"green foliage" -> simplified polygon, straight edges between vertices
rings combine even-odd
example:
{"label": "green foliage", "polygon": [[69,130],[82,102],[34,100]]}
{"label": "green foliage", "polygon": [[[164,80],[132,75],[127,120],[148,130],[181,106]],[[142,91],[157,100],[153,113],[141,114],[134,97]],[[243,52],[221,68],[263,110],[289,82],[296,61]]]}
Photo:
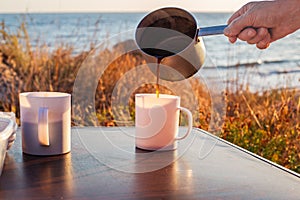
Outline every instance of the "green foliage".
{"label": "green foliage", "polygon": [[299,105],[300,97],[296,90],[283,90],[275,90],[267,91],[262,94],[254,93],[247,91],[243,91],[239,93],[229,94],[227,100],[227,114],[221,137],[246,149],[281,165],[296,171],[296,172],[300,172],[300,129],[299,125],[300,117],[300,103]]}

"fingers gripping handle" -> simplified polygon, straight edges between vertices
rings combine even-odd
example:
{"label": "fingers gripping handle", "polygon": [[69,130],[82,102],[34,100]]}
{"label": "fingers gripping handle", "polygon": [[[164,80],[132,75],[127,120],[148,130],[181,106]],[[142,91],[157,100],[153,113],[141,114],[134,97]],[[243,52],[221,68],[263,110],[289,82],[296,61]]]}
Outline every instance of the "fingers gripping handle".
{"label": "fingers gripping handle", "polygon": [[188,120],[188,129],[187,131],[183,136],[175,138],[177,140],[181,140],[187,137],[190,133],[192,129],[193,121],[192,113],[186,108],[182,107],[177,108],[179,109],[187,114]]}
{"label": "fingers gripping handle", "polygon": [[50,146],[49,138],[49,134],[48,117],[48,108],[42,107],[40,109],[39,107],[38,118],[38,138],[40,145],[45,146]]}

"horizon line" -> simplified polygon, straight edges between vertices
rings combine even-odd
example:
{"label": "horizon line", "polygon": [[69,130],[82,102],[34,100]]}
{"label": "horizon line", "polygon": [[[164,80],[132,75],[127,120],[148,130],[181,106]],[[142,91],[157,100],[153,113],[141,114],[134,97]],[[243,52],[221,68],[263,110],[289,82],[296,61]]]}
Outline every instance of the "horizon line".
{"label": "horizon line", "polygon": [[[127,14],[134,13],[148,13],[152,11],[146,10],[140,10],[132,11],[134,10],[120,11],[121,10],[110,11],[104,10],[100,11],[80,11],[72,10],[74,11],[66,10],[64,11],[4,11],[0,11],[0,14],[79,14],[98,13],[129,13]],[[196,13],[220,13],[229,14],[233,12],[234,11],[225,11],[227,10],[222,11],[204,10],[203,11],[195,10],[196,11],[191,11],[189,12]]]}

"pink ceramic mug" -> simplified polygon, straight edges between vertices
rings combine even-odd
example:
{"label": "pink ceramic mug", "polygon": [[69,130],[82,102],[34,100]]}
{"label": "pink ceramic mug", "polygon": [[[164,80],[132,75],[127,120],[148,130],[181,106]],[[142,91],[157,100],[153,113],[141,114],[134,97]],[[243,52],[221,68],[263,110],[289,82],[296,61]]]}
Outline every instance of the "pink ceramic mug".
{"label": "pink ceramic mug", "polygon": [[[179,96],[160,94],[158,99],[156,94],[135,94],[135,115],[136,137],[136,147],[141,149],[150,150],[172,150],[177,148],[177,141],[185,138],[191,132],[192,128],[192,116],[191,112],[187,109],[180,106],[180,98]],[[179,121],[179,117],[180,111],[186,112],[188,119],[188,129],[186,133],[182,136],[178,136]]]}

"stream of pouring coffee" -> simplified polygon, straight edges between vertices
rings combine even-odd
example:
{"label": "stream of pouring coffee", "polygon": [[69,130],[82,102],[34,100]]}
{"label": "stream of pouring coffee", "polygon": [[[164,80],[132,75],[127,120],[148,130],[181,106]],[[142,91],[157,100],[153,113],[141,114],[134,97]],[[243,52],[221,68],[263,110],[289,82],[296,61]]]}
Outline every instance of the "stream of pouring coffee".
{"label": "stream of pouring coffee", "polygon": [[156,79],[156,97],[159,98],[159,92],[160,94],[159,87],[159,83],[160,69],[160,65],[162,58],[157,58],[157,62],[156,75],[157,76]]}
{"label": "stream of pouring coffee", "polygon": [[156,58],[156,95],[158,99],[159,97],[160,92],[159,88],[160,70],[160,65],[163,58],[174,55],[174,52],[158,48],[141,48],[145,53],[152,56]]}

